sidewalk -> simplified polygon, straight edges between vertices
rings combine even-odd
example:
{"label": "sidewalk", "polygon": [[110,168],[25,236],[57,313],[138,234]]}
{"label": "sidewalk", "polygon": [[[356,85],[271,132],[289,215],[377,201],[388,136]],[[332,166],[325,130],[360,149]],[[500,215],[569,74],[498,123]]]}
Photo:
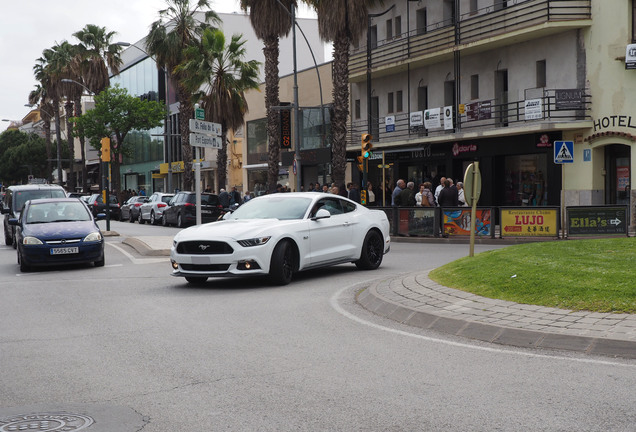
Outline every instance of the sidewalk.
{"label": "sidewalk", "polygon": [[[490,343],[529,348],[559,349],[606,356],[636,359],[636,314],[617,314],[574,311],[530,305],[519,304],[507,301],[490,299],[439,285],[428,278],[428,271],[406,274],[400,278],[379,280],[372,283],[357,296],[358,303],[366,309],[376,314],[410,326],[431,330]],[[122,241],[143,255],[152,256],[169,256],[173,236],[141,236],[127,238]]]}

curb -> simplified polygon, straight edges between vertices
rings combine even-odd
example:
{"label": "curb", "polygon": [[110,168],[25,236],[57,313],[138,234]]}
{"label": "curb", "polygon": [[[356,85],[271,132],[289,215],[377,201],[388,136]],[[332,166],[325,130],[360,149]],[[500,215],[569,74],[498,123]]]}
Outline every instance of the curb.
{"label": "curb", "polygon": [[130,246],[142,255],[147,256],[170,256],[170,249],[154,249],[140,239],[133,237],[127,237],[121,242],[129,246]]}
{"label": "curb", "polygon": [[377,291],[377,287],[380,281],[376,282],[356,295],[356,302],[369,311],[375,314],[409,326],[430,330],[461,337],[495,344],[525,348],[544,349],[556,349],[579,352],[584,354],[636,359],[636,342],[612,339],[558,334],[493,325],[442,316],[409,308],[382,297]]}

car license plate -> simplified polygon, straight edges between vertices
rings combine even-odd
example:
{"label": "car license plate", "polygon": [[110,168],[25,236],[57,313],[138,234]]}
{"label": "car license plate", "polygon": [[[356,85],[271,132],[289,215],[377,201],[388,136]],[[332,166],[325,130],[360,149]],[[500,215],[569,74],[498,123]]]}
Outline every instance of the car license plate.
{"label": "car license plate", "polygon": [[79,247],[62,247],[58,248],[52,248],[50,249],[50,253],[51,255],[70,254],[79,253]]}
{"label": "car license plate", "polygon": [[202,210],[202,212],[201,210],[202,214],[210,214],[213,212],[210,210]]}

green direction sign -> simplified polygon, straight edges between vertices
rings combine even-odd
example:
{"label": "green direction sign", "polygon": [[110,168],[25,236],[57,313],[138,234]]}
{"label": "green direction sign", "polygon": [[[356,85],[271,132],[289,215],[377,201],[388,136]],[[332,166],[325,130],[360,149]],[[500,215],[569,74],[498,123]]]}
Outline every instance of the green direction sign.
{"label": "green direction sign", "polygon": [[195,111],[195,118],[198,120],[205,120],[204,109],[200,108],[196,108]]}

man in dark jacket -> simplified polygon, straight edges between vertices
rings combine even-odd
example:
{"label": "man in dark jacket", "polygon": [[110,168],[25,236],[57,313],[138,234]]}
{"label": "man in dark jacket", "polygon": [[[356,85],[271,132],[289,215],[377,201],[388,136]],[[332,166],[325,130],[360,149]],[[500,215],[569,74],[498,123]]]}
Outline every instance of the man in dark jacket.
{"label": "man in dark jacket", "polygon": [[440,192],[438,200],[438,206],[443,207],[458,207],[458,192],[456,188],[451,188],[451,181],[448,179],[445,180],[444,188]]}
{"label": "man in dark jacket", "polygon": [[415,206],[416,204],[414,188],[414,182],[411,181],[407,183],[406,187],[395,197],[395,204],[398,206]]}
{"label": "man in dark jacket", "polygon": [[358,203],[360,203],[360,195],[357,184],[353,183],[349,183],[349,187],[348,198]]}
{"label": "man in dark jacket", "polygon": [[224,208],[229,208],[230,204],[230,196],[228,192],[224,189],[221,189],[220,192],[218,199],[219,197],[219,202],[223,207]]}

